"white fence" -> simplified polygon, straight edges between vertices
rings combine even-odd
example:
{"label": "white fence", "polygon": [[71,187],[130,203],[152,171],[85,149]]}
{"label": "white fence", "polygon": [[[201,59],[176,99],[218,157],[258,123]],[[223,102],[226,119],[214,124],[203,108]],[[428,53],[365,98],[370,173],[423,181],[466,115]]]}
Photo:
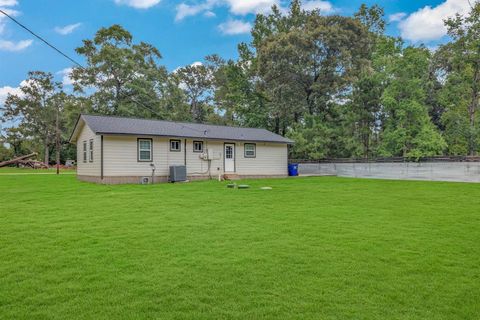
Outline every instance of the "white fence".
{"label": "white fence", "polygon": [[299,175],[334,175],[344,177],[368,178],[387,179],[416,180],[448,181],[467,182],[480,182],[480,162],[429,162],[377,163],[374,162],[370,163],[299,163]]}

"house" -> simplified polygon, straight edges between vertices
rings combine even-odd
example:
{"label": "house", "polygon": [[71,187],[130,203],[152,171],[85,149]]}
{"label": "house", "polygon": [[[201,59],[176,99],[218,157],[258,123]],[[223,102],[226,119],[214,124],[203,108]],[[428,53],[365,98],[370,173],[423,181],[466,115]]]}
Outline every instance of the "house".
{"label": "house", "polygon": [[154,182],[168,181],[170,166],[185,165],[188,179],[205,179],[228,175],[244,178],[277,177],[286,176],[288,172],[287,147],[293,141],[263,129],[247,128],[141,119],[107,116],[80,115],[70,139],[77,147],[77,177],[81,180],[106,184],[129,183],[140,183],[141,179],[154,176]]}

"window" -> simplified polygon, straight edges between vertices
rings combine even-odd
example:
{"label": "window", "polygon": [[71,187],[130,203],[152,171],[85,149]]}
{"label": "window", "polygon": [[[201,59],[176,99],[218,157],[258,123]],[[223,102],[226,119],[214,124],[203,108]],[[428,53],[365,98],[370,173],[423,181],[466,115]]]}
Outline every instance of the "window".
{"label": "window", "polygon": [[179,140],[170,140],[170,151],[174,151],[177,152],[181,151],[181,141]]}
{"label": "window", "polygon": [[89,142],[89,162],[93,162],[93,139],[90,139]]}
{"label": "window", "polygon": [[152,139],[138,139],[137,143],[138,147],[138,161],[143,162],[151,162],[152,160]]}
{"label": "window", "polygon": [[87,141],[83,141],[83,161],[84,163],[87,162]]}
{"label": "window", "polygon": [[244,144],[244,157],[247,158],[255,158],[256,156],[256,145],[252,143]]}
{"label": "window", "polygon": [[203,152],[203,141],[193,141],[193,152],[195,152],[199,153]]}
{"label": "window", "polygon": [[234,159],[233,149],[234,147],[230,145],[226,145],[225,148],[225,158],[228,159]]}

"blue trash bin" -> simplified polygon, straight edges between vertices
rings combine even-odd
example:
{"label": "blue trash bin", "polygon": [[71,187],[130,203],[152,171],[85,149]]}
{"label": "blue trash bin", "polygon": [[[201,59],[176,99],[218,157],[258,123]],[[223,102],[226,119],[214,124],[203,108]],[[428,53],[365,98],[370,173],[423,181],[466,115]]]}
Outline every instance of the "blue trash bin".
{"label": "blue trash bin", "polygon": [[289,164],[288,167],[288,172],[289,176],[298,176],[298,164]]}

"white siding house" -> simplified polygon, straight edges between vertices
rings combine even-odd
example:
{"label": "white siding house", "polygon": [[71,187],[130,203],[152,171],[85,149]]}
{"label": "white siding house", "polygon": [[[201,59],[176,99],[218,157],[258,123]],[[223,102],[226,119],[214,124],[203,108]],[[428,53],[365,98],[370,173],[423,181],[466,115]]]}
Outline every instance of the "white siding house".
{"label": "white siding house", "polygon": [[[81,127],[79,131],[80,133],[78,137],[77,150],[77,162],[82,164],[77,166],[77,175],[82,176],[95,176],[100,175],[100,162],[97,158],[100,154],[101,140],[100,136],[96,135],[84,122],[78,123]],[[94,148],[91,150],[90,148]]]}
{"label": "white siding house", "polygon": [[154,182],[168,181],[169,169],[171,165],[186,165],[188,179],[199,179],[218,178],[218,176],[259,177],[282,177],[287,175],[288,171],[287,167],[288,163],[287,147],[292,141],[263,129],[231,127],[114,117],[81,115],[72,134],[70,141],[77,145],[77,177],[81,180],[107,184],[120,183],[139,183],[143,177],[151,177],[154,168]]}

